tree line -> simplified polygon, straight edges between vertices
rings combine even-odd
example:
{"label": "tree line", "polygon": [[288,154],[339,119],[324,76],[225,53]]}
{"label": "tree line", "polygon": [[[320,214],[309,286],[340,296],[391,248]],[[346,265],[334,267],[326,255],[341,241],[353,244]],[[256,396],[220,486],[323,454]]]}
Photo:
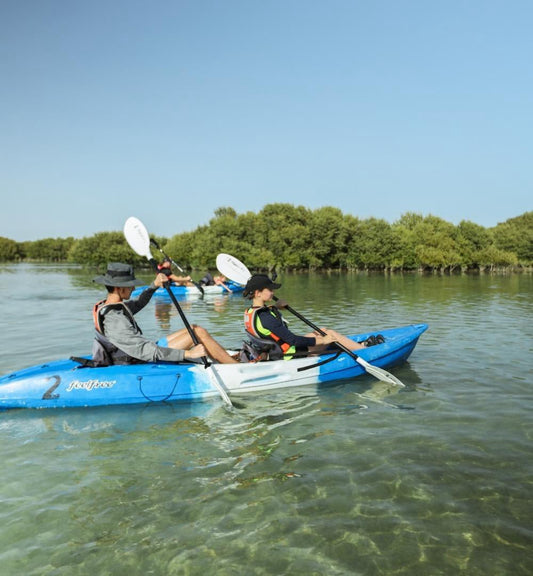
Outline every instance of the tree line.
{"label": "tree line", "polygon": [[[413,270],[450,272],[457,271],[531,268],[533,261],[533,210],[489,228],[465,220],[455,225],[435,216],[408,212],[392,224],[380,218],[361,219],[333,207],[310,209],[285,203],[273,203],[265,206],[258,212],[237,213],[232,207],[219,207],[207,225],[198,226],[194,231],[177,234],[170,238],[155,237],[159,244],[181,267],[193,270],[215,269],[215,256],[221,252],[229,253],[243,262],[252,270],[353,270],[408,271]],[[111,261],[125,261],[142,268],[148,263],[132,251],[121,232],[112,231],[78,239],[70,237],[21,242],[0,237],[0,262],[25,261],[68,262],[101,268]]]}

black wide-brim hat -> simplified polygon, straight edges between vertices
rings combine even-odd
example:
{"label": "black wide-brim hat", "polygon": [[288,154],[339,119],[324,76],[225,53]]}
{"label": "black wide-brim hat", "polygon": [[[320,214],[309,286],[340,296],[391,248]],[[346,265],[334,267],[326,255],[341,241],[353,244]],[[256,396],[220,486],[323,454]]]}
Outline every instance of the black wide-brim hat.
{"label": "black wide-brim hat", "polygon": [[262,274],[256,274],[251,276],[246,285],[243,294],[245,297],[252,294],[257,290],[262,290],[267,288],[273,290],[280,288],[281,284],[274,283],[269,276]]}
{"label": "black wide-brim hat", "polygon": [[94,282],[107,286],[116,287],[136,287],[145,283],[135,278],[133,267],[131,265],[120,263],[109,263],[107,269],[106,274],[98,276],[93,279]]}

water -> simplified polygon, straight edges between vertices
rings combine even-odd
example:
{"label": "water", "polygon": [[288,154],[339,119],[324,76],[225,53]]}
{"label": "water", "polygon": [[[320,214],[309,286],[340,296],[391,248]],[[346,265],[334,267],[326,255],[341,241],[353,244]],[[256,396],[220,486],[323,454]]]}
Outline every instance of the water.
{"label": "water", "polygon": [[[283,275],[279,296],[316,323],[349,332],[422,322],[430,324],[407,365],[390,370],[408,386],[397,393],[370,376],[316,390],[313,386],[240,398],[244,406],[230,412],[218,401],[202,404],[68,410],[14,411],[0,413],[0,575],[269,575],[528,575],[533,573],[532,438],[532,275],[447,277],[443,276],[317,275]],[[91,306],[103,294],[89,274],[75,267],[0,265],[1,304],[0,374],[42,361],[89,352],[92,337]],[[227,346],[240,343],[243,297],[222,296],[181,302],[190,321],[204,325]],[[172,306],[151,304],[138,317],[147,335],[155,338],[182,325]],[[300,333],[308,329],[292,317],[291,326]]]}

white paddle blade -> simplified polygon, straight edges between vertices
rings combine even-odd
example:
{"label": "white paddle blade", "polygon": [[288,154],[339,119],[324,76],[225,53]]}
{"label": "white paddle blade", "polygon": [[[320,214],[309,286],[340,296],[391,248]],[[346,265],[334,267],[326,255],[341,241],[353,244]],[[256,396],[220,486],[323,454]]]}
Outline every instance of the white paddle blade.
{"label": "white paddle blade", "polygon": [[129,245],[138,255],[146,257],[148,259],[153,259],[150,250],[150,240],[148,232],[143,223],[138,219],[134,217],[129,217],[126,221],[124,227],[124,235]]}
{"label": "white paddle blade", "polygon": [[244,264],[234,257],[228,254],[221,253],[217,255],[216,262],[217,269],[225,276],[231,280],[240,284],[245,285],[251,276],[250,272]]}
{"label": "white paddle blade", "polygon": [[232,402],[227,393],[223,382],[220,376],[212,364],[209,368],[209,374],[211,381],[217,389],[222,399],[227,406],[233,407]]}
{"label": "white paddle blade", "polygon": [[361,358],[357,356],[357,362],[370,374],[382,381],[404,388],[405,386],[401,381],[389,372],[381,368],[372,365],[367,362]]}

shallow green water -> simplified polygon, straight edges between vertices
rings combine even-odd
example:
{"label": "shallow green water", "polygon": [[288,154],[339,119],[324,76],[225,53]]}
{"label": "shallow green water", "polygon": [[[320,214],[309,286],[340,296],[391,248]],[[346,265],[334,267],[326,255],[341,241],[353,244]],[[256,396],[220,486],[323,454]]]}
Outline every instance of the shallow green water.
{"label": "shallow green water", "polygon": [[[244,407],[229,412],[221,403],[47,411],[0,412],[0,574],[51,575],[207,575],[350,574],[373,575],[524,575],[533,573],[532,438],[532,276],[450,276],[284,275],[278,295],[316,323],[349,332],[421,322],[429,324],[408,364],[392,370],[408,387],[398,393],[369,376],[319,389],[309,387],[239,398]],[[42,361],[88,352],[92,343],[91,306],[102,295],[89,276],[79,269],[23,265],[0,267],[1,373]],[[235,296],[183,302],[189,321],[203,324],[227,346],[240,343],[243,298]],[[146,334],[155,338],[182,325],[171,305],[151,303],[139,316]],[[290,325],[299,332],[308,330],[293,318]]]}

